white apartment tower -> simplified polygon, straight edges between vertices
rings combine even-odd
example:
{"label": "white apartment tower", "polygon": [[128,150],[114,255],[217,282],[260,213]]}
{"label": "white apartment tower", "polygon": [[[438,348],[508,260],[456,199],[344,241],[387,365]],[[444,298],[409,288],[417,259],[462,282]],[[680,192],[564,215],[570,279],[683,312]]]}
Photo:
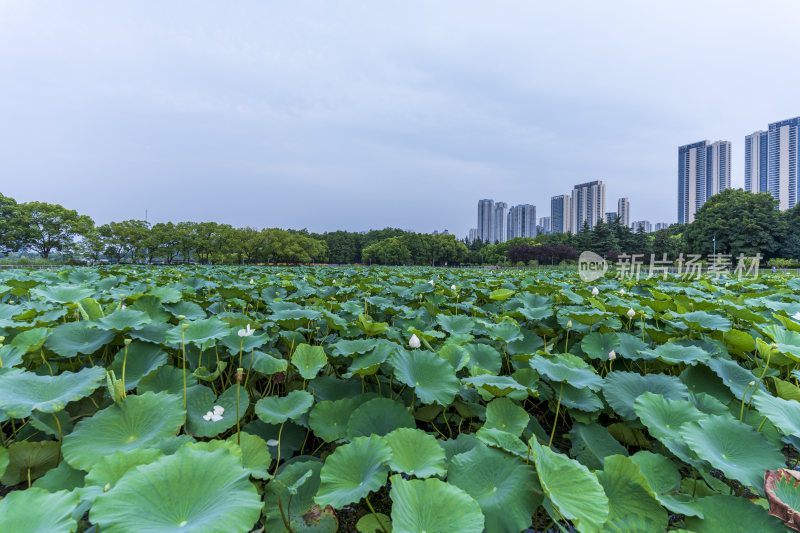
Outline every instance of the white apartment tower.
{"label": "white apartment tower", "polygon": [[583,227],[584,223],[588,223],[588,227],[592,230],[598,221],[604,219],[606,202],[605,191],[605,184],[599,180],[576,185],[572,191],[571,206],[571,226],[573,233],[578,233]]}
{"label": "white apartment tower", "polygon": [[617,215],[622,226],[628,227],[630,222],[630,206],[628,197],[618,198],[618,206]]}

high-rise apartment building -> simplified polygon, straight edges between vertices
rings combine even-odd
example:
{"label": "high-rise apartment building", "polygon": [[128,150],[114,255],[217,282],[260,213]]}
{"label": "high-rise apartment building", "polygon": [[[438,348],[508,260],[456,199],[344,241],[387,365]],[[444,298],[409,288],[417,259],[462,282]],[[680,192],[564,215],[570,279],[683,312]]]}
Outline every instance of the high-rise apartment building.
{"label": "high-rise apartment building", "polygon": [[638,232],[640,227],[646,233],[652,233],[652,226],[651,222],[646,220],[641,221],[635,221],[631,223],[631,228],[634,232]]}
{"label": "high-rise apartment building", "polygon": [[495,209],[494,236],[494,240],[491,242],[505,242],[507,239],[508,207],[505,202],[496,202],[494,207]]}
{"label": "high-rise apartment building", "polygon": [[731,145],[729,141],[719,141],[712,143],[706,140],[679,147],[678,176],[678,223],[689,223],[693,221],[697,210],[712,196],[730,187],[730,175]]}
{"label": "high-rise apartment building", "polygon": [[617,213],[620,220],[620,224],[628,228],[630,221],[630,203],[628,197],[623,197],[618,199],[618,208]]}
{"label": "high-rise apartment building", "polygon": [[468,235],[467,240],[471,243],[477,240],[478,238],[478,229],[476,228],[471,228],[469,231]]}
{"label": "high-rise apartment building", "polygon": [[604,218],[604,222],[607,223],[612,223],[616,220],[618,216],[618,212],[606,212]]}
{"label": "high-rise apartment building", "polygon": [[572,231],[571,224],[571,201],[569,195],[559,195],[551,198],[551,233],[568,233]]}
{"label": "high-rise apartment building", "polygon": [[584,223],[587,223],[590,229],[594,228],[595,224],[605,216],[605,184],[599,180],[589,182],[576,185],[572,191],[571,206],[571,226],[573,233],[578,233],[583,227]]}
{"label": "high-rise apartment building", "polygon": [[538,227],[537,234],[541,233],[545,234],[549,234],[552,232],[551,225],[551,217],[540,217],[539,220]]}
{"label": "high-rise apartment building", "polygon": [[483,199],[478,201],[478,209],[477,228],[478,236],[484,243],[491,243],[495,242],[495,205],[493,200],[489,199]]}
{"label": "high-rise apartment building", "polygon": [[757,131],[749,135],[745,136],[745,190],[754,193],[769,192],[768,183],[768,131]]}
{"label": "high-rise apartment building", "polygon": [[508,231],[507,235],[508,239],[520,237],[536,237],[536,206],[529,204],[522,204],[511,207],[508,214]]}
{"label": "high-rise apartment building", "polygon": [[670,225],[670,223],[656,223],[654,226],[654,231],[659,231],[663,229],[668,229]]}
{"label": "high-rise apartment building", "polygon": [[800,166],[800,153],[798,145],[800,122],[800,117],[793,118],[769,124],[768,129],[768,168],[767,172],[769,192],[778,200],[780,210],[792,209],[797,203],[798,185],[798,166]]}

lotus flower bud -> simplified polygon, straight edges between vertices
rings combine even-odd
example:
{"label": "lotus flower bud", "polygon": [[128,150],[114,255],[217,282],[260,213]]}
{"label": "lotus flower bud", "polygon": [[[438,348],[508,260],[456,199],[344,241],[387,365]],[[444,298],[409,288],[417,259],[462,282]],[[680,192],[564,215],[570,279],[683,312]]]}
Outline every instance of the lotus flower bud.
{"label": "lotus flower bud", "polygon": [[629,318],[633,318],[635,315],[635,311],[631,308],[629,308],[628,312],[627,310],[627,315]]}
{"label": "lotus flower bud", "polygon": [[754,386],[756,382],[754,381],[750,381],[748,385],[750,387]]}
{"label": "lotus flower bud", "polygon": [[178,319],[182,321],[183,320],[186,318],[185,315],[178,315]]}
{"label": "lotus flower bud", "polygon": [[431,278],[428,283],[432,286],[434,286],[434,282]]}
{"label": "lotus flower bud", "polygon": [[279,441],[274,439],[270,439],[266,441],[266,444],[269,446],[274,447],[279,445]]}
{"label": "lotus flower bud", "polygon": [[625,292],[624,288],[621,288],[619,292],[620,295],[624,295],[625,293]]}
{"label": "lotus flower bud", "polygon": [[128,346],[131,344],[132,340],[128,338],[124,339],[124,343],[127,347]]}
{"label": "lotus flower bud", "polygon": [[570,329],[572,328],[572,322],[570,319],[567,323],[567,328]]}
{"label": "lotus flower bud", "polygon": [[593,296],[597,296],[599,293],[599,289],[596,287],[595,286],[592,290],[592,294]]}
{"label": "lotus flower bud", "polygon": [[454,291],[456,290],[456,285],[454,284],[452,285],[451,286],[451,290]]}
{"label": "lotus flower bud", "polygon": [[614,350],[611,350],[608,355],[608,359],[611,361],[615,360],[617,356]]}
{"label": "lotus flower bud", "polygon": [[411,338],[409,340],[409,346],[413,348],[418,348],[422,345],[419,339],[416,335],[417,334],[412,334]]}
{"label": "lotus flower bud", "polygon": [[182,324],[181,325],[182,329],[185,330],[189,327],[189,324],[184,323]]}
{"label": "lotus flower bud", "polygon": [[109,491],[111,487],[110,482],[107,482],[103,488],[103,491],[104,493]]}

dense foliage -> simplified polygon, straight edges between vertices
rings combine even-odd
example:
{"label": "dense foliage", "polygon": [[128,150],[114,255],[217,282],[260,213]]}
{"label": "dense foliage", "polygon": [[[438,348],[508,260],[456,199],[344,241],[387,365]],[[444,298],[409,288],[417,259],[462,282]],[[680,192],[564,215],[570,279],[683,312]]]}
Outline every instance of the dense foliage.
{"label": "dense foliage", "polygon": [[580,532],[616,531],[779,532],[786,528],[766,511],[766,495],[794,504],[793,488],[776,482],[767,494],[764,473],[795,464],[800,443],[800,281],[776,275],[754,280],[729,279],[620,281],[608,276],[588,286],[571,273],[419,268],[116,267],[0,273],[0,495],[0,525],[8,531],[195,532],[299,531],[506,532],[571,527]]}

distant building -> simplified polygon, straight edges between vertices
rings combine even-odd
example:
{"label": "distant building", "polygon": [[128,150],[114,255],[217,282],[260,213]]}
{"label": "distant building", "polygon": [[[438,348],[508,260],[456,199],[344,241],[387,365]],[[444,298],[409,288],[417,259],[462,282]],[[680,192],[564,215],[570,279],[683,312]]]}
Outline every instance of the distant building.
{"label": "distant building", "polygon": [[769,136],[767,131],[757,131],[749,135],[745,136],[745,190],[754,193],[769,192],[768,181],[768,140]]}
{"label": "distant building", "polygon": [[569,233],[572,231],[571,224],[571,200],[569,195],[559,195],[551,198],[551,233]]}
{"label": "distant building", "polygon": [[731,145],[730,141],[719,141],[712,143],[706,140],[679,147],[678,180],[678,223],[689,223],[693,221],[697,210],[712,196],[730,187]]}
{"label": "distant building", "polygon": [[507,223],[508,207],[505,202],[496,202],[495,205],[494,240],[493,242],[505,242],[507,239]]}
{"label": "distant building", "polygon": [[623,197],[618,199],[618,207],[617,212],[620,220],[620,224],[628,228],[630,221],[630,203],[628,197]]}
{"label": "distant building", "polygon": [[631,228],[634,232],[638,232],[640,227],[642,227],[645,233],[652,233],[652,226],[650,222],[651,221],[643,220],[641,221],[635,221],[631,223]]}
{"label": "distant building", "polygon": [[493,199],[483,199],[478,202],[478,209],[477,228],[478,236],[484,243],[491,243],[495,242],[495,205]]}
{"label": "distant building", "polygon": [[479,238],[478,235],[478,229],[476,228],[471,228],[468,233],[468,235],[467,239],[470,243],[474,242]]}
{"label": "distant building", "polygon": [[656,223],[654,226],[654,231],[658,231],[664,229],[668,229],[671,224],[669,223]]}
{"label": "distant building", "polygon": [[576,185],[572,191],[571,206],[571,226],[573,233],[578,233],[582,228],[585,222],[591,230],[598,221],[604,217],[606,200],[605,193],[605,186],[603,182],[599,180],[588,182]]}
{"label": "distant building", "polygon": [[768,131],[757,131],[745,137],[745,190],[753,192],[769,192],[776,199],[780,210],[792,209],[798,202],[798,186],[800,167],[800,116],[768,124]]}
{"label": "distant building", "polygon": [[508,213],[508,230],[507,235],[508,239],[520,237],[536,237],[536,206],[529,204],[522,204],[511,207]]}
{"label": "distant building", "polygon": [[551,229],[551,217],[540,217],[539,219],[538,228],[542,228],[539,230],[537,230],[537,234],[542,233],[546,234],[550,234],[552,230]]}
{"label": "distant building", "polygon": [[605,213],[604,222],[607,223],[612,223],[616,220],[618,216],[617,212],[607,212]]}

